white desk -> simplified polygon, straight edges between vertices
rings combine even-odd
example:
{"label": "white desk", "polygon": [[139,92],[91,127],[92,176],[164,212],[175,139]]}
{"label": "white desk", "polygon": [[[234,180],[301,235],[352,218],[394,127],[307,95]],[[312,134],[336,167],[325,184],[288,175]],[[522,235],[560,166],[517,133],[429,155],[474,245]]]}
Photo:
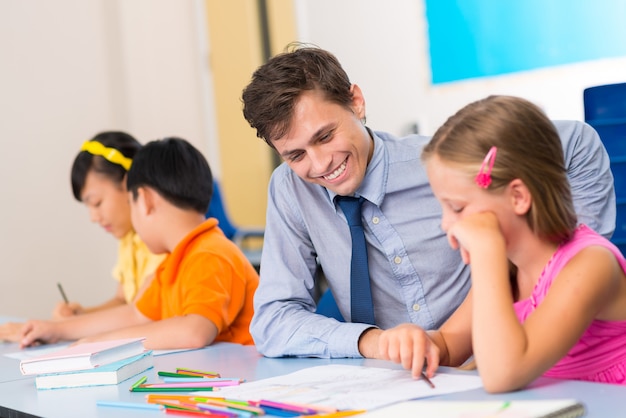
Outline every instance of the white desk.
{"label": "white desk", "polygon": [[[0,342],[0,382],[7,382],[27,378],[27,377],[21,374],[19,367],[20,360],[19,359],[7,357],[5,354],[19,352],[19,347],[15,344],[3,342]],[[66,343],[60,343],[62,344],[40,346],[43,349],[48,349],[54,346],[59,346],[59,348],[68,344]],[[27,349],[30,350],[34,350],[32,355],[38,355],[37,352],[38,348]]]}
{"label": "white desk", "polygon": [[[164,417],[162,412],[130,409],[99,407],[95,406],[98,400],[109,400],[143,402],[145,394],[128,392],[129,387],[140,375],[115,386],[88,387],[72,389],[36,390],[33,378],[21,376],[17,379],[3,380],[0,384],[0,417],[19,417],[42,416],[53,418],[94,417]],[[396,368],[400,368],[395,364],[378,360],[362,359],[304,359],[290,358],[274,359],[261,357],[253,346],[219,345],[202,349],[154,357],[155,367],[142,374],[147,376],[149,380],[156,380],[158,370],[174,371],[178,366],[219,372],[224,376],[244,378],[249,381],[290,373],[303,368],[333,363]],[[626,387],[619,386],[542,378],[525,390],[501,395],[489,395],[481,389],[441,396],[437,399],[480,400],[526,399],[575,398],[584,402],[588,411],[588,417],[603,417],[623,416],[626,408]],[[18,367],[19,360],[6,358],[0,361],[0,372],[2,376],[15,374],[6,367]],[[462,373],[452,369],[442,368],[439,372],[452,373]]]}

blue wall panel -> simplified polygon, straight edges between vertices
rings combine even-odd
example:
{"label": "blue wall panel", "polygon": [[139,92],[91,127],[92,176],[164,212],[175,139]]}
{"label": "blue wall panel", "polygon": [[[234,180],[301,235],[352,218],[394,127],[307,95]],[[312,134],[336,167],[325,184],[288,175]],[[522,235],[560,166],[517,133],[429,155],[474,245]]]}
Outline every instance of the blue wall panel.
{"label": "blue wall panel", "polygon": [[617,0],[425,0],[433,84],[478,77],[490,76],[551,66],[618,56],[626,56],[626,1]]}

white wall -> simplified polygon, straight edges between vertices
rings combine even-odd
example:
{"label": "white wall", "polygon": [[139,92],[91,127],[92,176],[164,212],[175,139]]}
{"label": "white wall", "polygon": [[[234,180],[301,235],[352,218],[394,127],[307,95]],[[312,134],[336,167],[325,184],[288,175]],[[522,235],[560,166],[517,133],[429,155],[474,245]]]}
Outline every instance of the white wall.
{"label": "white wall", "polygon": [[434,86],[430,83],[427,28],[423,1],[407,0],[386,1],[382,0],[295,0],[299,32],[299,40],[316,44],[333,52],[344,66],[352,81],[361,87],[366,97],[368,126],[402,135],[412,123],[418,123],[422,134],[431,134],[451,115],[467,103],[491,94],[508,94],[522,96],[542,106],[552,119],[583,119],[582,90],[590,86],[626,81],[626,57],[542,69],[495,77],[477,79]]}
{"label": "white wall", "polygon": [[2,191],[0,225],[0,304],[2,314],[35,317],[48,317],[59,296],[56,281],[62,282],[69,297],[85,304],[100,302],[112,296],[115,288],[110,272],[116,258],[117,241],[96,225],[90,225],[86,209],[72,198],[69,178],[70,166],[82,142],[102,130],[119,129],[128,131],[142,142],[170,135],[182,136],[205,152],[214,171],[219,172],[219,162],[215,154],[215,140],[206,121],[211,115],[206,69],[201,62],[206,57],[198,38],[196,10],[201,3],[194,0],[1,0],[0,5],[0,176]]}
{"label": "white wall", "polygon": [[[207,48],[202,33],[202,0],[1,0],[0,5],[0,205],[0,314],[47,317],[59,297],[55,283],[61,280],[71,298],[87,304],[98,302],[112,295],[115,285],[109,275],[116,256],[116,241],[97,226],[89,224],[86,209],[72,198],[69,180],[70,165],[81,143],[102,129],[122,129],[131,132],[143,142],[170,134],[185,137],[206,153],[215,174],[219,176]],[[589,86],[622,81],[626,78],[626,58],[584,63],[431,87],[423,1],[410,0],[295,0],[300,38],[335,52],[355,83],[361,86],[366,96],[369,126],[402,135],[416,121],[423,133],[431,134],[451,113],[472,100],[496,93],[519,94],[542,105],[551,117],[582,119],[582,89]]]}

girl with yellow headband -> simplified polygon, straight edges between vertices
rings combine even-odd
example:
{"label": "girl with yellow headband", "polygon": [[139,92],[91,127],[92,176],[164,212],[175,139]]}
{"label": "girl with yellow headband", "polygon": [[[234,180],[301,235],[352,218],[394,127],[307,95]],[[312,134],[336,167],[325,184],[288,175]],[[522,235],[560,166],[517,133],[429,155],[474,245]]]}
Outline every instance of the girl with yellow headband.
{"label": "girl with yellow headband", "polygon": [[98,224],[107,232],[119,240],[118,260],[113,270],[113,276],[119,282],[115,295],[110,299],[97,306],[85,307],[76,302],[60,302],[53,311],[53,317],[58,319],[74,315],[105,309],[133,301],[139,291],[149,280],[164,256],[151,254],[146,246],[136,234],[132,227],[126,185],[126,175],[132,163],[132,159],[141,146],[137,140],[127,133],[116,131],[101,132],[90,140],[84,143],[74,161],[71,171],[71,180],[73,196],[87,207],[91,221]]}

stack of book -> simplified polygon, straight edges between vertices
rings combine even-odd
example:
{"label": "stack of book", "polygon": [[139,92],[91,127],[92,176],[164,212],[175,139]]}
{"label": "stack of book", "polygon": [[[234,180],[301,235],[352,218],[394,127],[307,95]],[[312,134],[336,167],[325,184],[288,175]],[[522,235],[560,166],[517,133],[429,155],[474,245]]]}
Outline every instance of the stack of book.
{"label": "stack of book", "polygon": [[143,345],[143,338],[124,339],[90,343],[84,343],[73,345],[55,352],[36,357],[25,359],[20,362],[20,368],[23,375],[35,375],[35,382],[37,389],[69,388],[73,387],[117,384],[153,366],[152,351],[146,351]]}

